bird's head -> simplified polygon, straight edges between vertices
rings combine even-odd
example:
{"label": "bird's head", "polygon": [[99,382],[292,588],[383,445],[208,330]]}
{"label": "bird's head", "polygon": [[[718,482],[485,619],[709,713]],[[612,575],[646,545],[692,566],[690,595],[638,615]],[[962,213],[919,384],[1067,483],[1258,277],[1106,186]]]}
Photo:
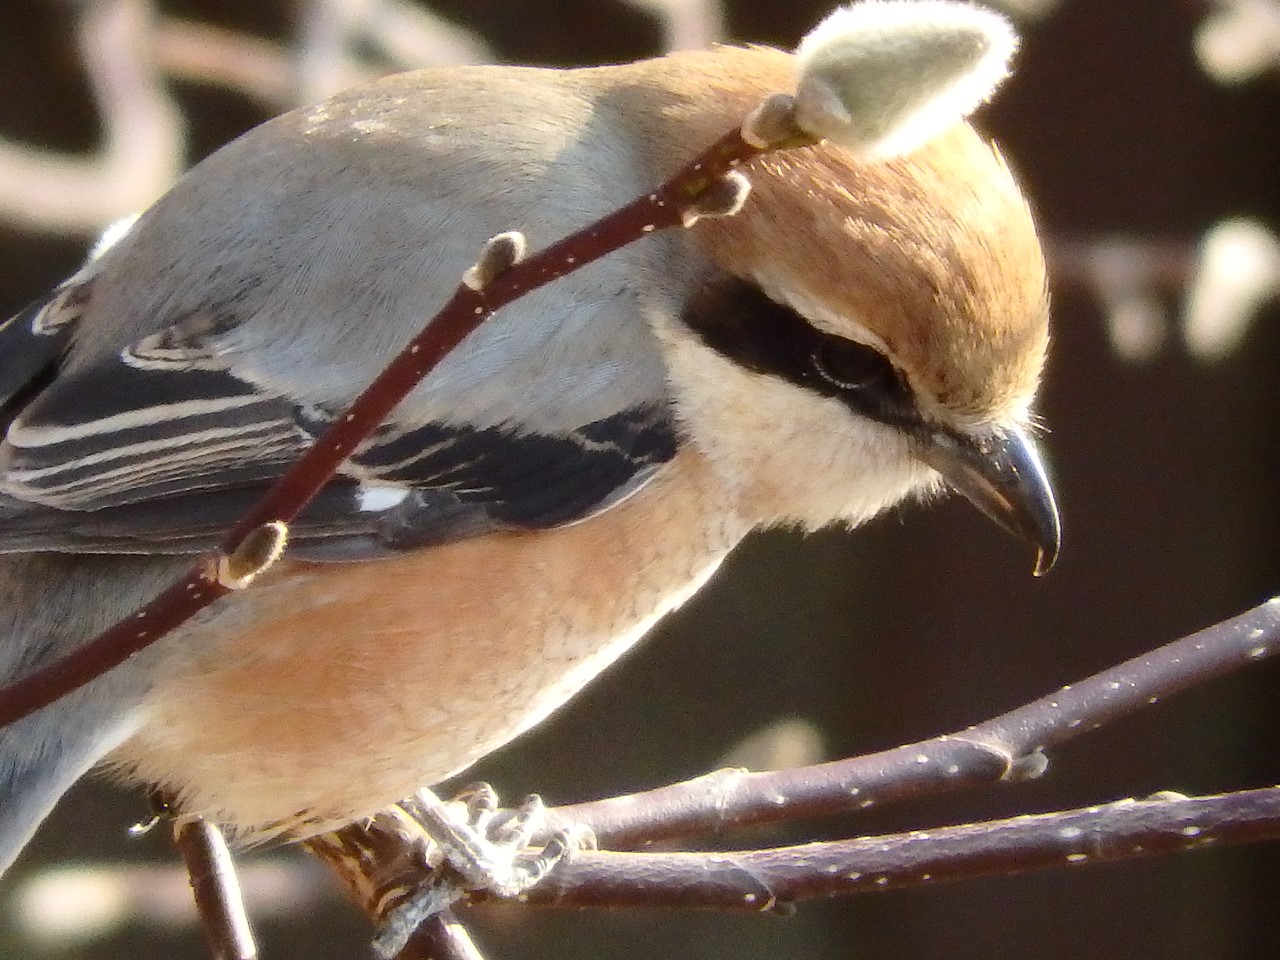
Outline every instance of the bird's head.
{"label": "bird's head", "polygon": [[[1032,404],[1046,356],[1048,325],[1045,263],[1027,202],[1000,154],[957,116],[899,155],[885,158],[863,144],[831,141],[764,155],[744,167],[752,190],[737,216],[699,222],[691,233],[716,267],[664,337],[682,417],[694,440],[732,477],[745,509],[758,522],[796,523],[811,528],[835,522],[860,522],[912,492],[954,488],[999,524],[1037,547],[1036,573],[1049,569],[1058,552],[1059,526],[1055,500],[1031,436]],[[717,54],[755,76],[777,67],[765,51],[747,50]],[[956,5],[887,3],[854,6],[909,8]]]}

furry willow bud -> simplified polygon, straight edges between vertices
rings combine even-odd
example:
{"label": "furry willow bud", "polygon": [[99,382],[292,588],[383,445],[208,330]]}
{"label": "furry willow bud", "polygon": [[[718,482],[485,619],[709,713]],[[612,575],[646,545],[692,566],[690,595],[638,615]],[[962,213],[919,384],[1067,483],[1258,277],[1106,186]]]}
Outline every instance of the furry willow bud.
{"label": "furry willow bud", "polygon": [[808,133],[838,142],[869,157],[883,158],[911,152],[964,118],[989,97],[1005,77],[1018,40],[1008,20],[991,10],[943,0],[865,0],[833,12],[805,36],[798,49],[797,124]]}

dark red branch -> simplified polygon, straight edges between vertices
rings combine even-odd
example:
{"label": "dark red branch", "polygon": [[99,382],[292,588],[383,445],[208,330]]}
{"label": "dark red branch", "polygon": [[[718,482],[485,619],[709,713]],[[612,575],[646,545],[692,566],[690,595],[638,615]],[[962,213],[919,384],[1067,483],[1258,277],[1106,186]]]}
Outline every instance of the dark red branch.
{"label": "dark red branch", "polygon": [[361,443],[436,365],[496,310],[654,231],[680,225],[685,212],[718,177],[758,150],[746,144],[736,129],[721,138],[660,187],[511,267],[478,292],[461,285],[451,300],[415,339],[393,360],[325,434],[316,441],[258,503],[233,528],[222,545],[229,555],[246,535],[266,522],[293,520]]}
{"label": "dark red branch", "polygon": [[67,656],[0,690],[0,727],[12,724],[117,666],[230,591],[215,575],[220,561],[233,554],[245,539],[269,522],[291,522],[332,477],[342,463],[431,369],[495,310],[658,229],[680,225],[699,200],[729,170],[762,150],[747,143],[736,128],[722,137],[655,190],[502,272],[479,292],[461,284],[447,304],[368,387],[326,433],[317,440],[227,535],[219,553],[203,557],[177,582],[144,606]]}
{"label": "dark red branch", "polygon": [[213,577],[211,564],[203,559],[187,571],[183,578],[162,592],[150,602],[73,652],[0,690],[0,727],[7,726],[44,707],[130,658],[183,623],[202,608],[230,592]]}

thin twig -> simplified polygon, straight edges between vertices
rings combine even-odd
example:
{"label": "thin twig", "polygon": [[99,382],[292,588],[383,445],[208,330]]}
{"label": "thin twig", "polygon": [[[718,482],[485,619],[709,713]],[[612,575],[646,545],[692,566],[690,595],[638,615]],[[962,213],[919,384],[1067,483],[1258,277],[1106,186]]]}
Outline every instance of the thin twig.
{"label": "thin twig", "polygon": [[[1038,776],[1047,766],[1043,751],[1188,688],[1265,659],[1280,649],[1280,597],[962,732],[860,758],[772,773],[725,771],[646,793],[551,809],[548,832],[573,824],[590,826],[615,852],[580,851],[520,899],[555,906],[694,906],[754,910],[778,909],[795,900],[931,883],[940,880],[1150,856],[1212,844],[1280,838],[1280,787],[1195,799],[1169,794],[1070,811],[885,836],[747,852],[621,853],[618,848],[743,825],[796,820],[964,786]],[[401,808],[390,808],[372,820],[308,842],[336,871],[376,924],[427,878],[421,833]]]}
{"label": "thin twig", "polygon": [[221,833],[216,826],[203,819],[179,818],[174,821],[174,840],[187,868],[198,914],[214,960],[256,960],[257,951],[246,913],[231,854]]}
{"label": "thin twig", "polygon": [[656,230],[676,226],[690,226],[700,216],[730,215],[741,203],[746,182],[726,175],[741,162],[764,151],[809,143],[798,139],[765,147],[748,144],[737,127],[720,138],[658,188],[502,272],[495,272],[481,288],[461,283],[450,300],[321,437],[289,469],[230,531],[218,552],[199,559],[182,578],[144,606],[65,657],[0,690],[0,727],[6,726],[51,703],[133,656],[231,590],[215,573],[240,549],[243,540],[272,524],[289,524],[329,481],[342,463],[431,369],[497,309]]}
{"label": "thin twig", "polygon": [[1195,685],[1213,680],[1280,651],[1280,598],[1274,598],[1238,616],[1171,643],[993,719],[958,732],[865,756],[788,770],[757,773],[725,769],[686,782],[627,796],[549,809],[548,832],[574,824],[589,826],[605,847],[622,850],[646,842],[719,832],[727,827],[787,821],[862,809],[881,803],[1039,774],[1046,763],[1041,752]]}
{"label": "thin twig", "polygon": [[933,884],[940,881],[1019,873],[1049,868],[1114,862],[1221,845],[1280,838],[1280,788],[1270,788],[1197,798],[1160,795],[1148,800],[1127,800],[1074,810],[850,840],[741,852],[689,853],[579,852],[520,898],[526,903],[559,907],[705,907],[756,912],[783,910],[796,901]]}
{"label": "thin twig", "polygon": [[451,910],[446,909],[423,923],[412,935],[402,951],[397,955],[396,960],[485,960],[465,929]]}

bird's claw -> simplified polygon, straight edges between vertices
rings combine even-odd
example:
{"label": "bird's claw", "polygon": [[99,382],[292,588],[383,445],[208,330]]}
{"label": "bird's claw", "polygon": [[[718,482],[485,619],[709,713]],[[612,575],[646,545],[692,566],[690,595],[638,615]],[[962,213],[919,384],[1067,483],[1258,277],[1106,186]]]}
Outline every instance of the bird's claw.
{"label": "bird's claw", "polygon": [[[439,850],[439,859],[461,878],[466,890],[487,892],[506,899],[517,896],[546,873],[544,853],[524,853],[545,823],[545,805],[539,796],[533,794],[512,811],[501,811],[496,793],[488,784],[475,784],[466,789],[447,805],[427,791],[421,792],[409,806],[409,810],[422,825]],[[465,811],[465,819],[458,819],[459,804]]]}
{"label": "bird's claw", "polygon": [[[382,957],[393,957],[401,951],[411,935],[423,922],[448,908],[468,893],[483,892],[505,899],[518,897],[544,878],[577,849],[595,849],[595,837],[588,827],[574,827],[555,833],[540,850],[530,850],[531,840],[544,828],[547,808],[539,796],[531,795],[516,809],[502,812],[496,792],[488,784],[476,784],[467,788],[448,805],[426,789],[401,806],[420,824],[436,848],[427,860],[434,869],[421,886],[388,913],[374,945]],[[458,815],[459,808],[465,811],[465,820]]]}

